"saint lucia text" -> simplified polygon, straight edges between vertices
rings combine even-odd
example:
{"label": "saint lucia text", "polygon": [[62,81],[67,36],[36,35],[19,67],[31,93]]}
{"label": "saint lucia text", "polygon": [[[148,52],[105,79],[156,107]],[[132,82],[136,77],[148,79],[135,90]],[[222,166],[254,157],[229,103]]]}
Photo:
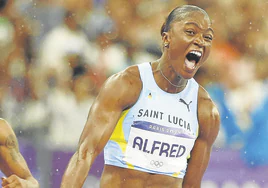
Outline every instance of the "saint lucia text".
{"label": "saint lucia text", "polygon": [[152,110],[146,109],[139,109],[137,117],[148,117],[152,118],[166,121],[171,124],[178,125],[182,128],[183,128],[188,131],[191,131],[191,127],[190,122],[188,122],[185,120],[181,118],[176,116],[170,115],[165,116],[164,112]]}

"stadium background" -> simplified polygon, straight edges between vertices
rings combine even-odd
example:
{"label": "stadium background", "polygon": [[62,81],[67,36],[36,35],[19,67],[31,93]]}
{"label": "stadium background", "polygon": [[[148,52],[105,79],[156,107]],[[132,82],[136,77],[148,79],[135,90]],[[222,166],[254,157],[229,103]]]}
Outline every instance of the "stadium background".
{"label": "stadium background", "polygon": [[[179,5],[186,4],[192,4],[197,5],[206,10],[211,17],[216,36],[213,42],[213,48],[208,61],[197,73],[196,80],[206,88],[216,103],[221,113],[221,128],[220,133],[214,145],[210,163],[203,180],[202,188],[268,188],[268,120],[266,116],[268,109],[268,94],[267,90],[268,66],[268,18],[268,1],[264,0],[132,0],[9,0],[7,5],[0,13],[0,117],[7,119],[10,123],[18,136],[21,151],[25,158],[34,176],[40,181],[41,187],[48,188],[58,188],[62,175],[70,157],[76,148],[79,137],[87,117],[88,110],[101,85],[108,76],[130,65],[154,60],[161,55],[161,43],[160,28],[170,10]],[[101,153],[93,165],[84,187],[98,187],[98,182],[103,166],[103,157]]]}

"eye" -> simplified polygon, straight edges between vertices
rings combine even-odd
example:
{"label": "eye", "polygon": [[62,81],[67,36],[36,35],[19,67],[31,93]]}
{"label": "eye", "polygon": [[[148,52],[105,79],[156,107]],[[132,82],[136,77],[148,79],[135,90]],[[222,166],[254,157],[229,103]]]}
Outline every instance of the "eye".
{"label": "eye", "polygon": [[186,33],[190,35],[195,35],[195,31],[191,30],[186,30]]}
{"label": "eye", "polygon": [[213,37],[209,35],[208,35],[204,37],[206,40],[211,41],[213,40]]}

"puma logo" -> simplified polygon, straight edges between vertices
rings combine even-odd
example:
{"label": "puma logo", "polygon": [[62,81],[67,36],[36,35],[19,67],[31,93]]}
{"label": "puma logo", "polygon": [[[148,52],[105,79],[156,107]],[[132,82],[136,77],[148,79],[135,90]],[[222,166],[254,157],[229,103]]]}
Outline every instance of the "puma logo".
{"label": "puma logo", "polygon": [[181,97],[179,100],[179,102],[181,102],[187,106],[188,112],[190,112],[190,110],[189,106],[192,102],[191,100],[188,105]]}

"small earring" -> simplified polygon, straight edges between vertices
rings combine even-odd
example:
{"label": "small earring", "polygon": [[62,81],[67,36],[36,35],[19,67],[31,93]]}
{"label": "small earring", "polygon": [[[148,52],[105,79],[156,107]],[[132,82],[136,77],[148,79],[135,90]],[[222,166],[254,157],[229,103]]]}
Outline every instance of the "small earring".
{"label": "small earring", "polygon": [[164,43],[164,47],[168,48],[169,47],[169,43]]}

